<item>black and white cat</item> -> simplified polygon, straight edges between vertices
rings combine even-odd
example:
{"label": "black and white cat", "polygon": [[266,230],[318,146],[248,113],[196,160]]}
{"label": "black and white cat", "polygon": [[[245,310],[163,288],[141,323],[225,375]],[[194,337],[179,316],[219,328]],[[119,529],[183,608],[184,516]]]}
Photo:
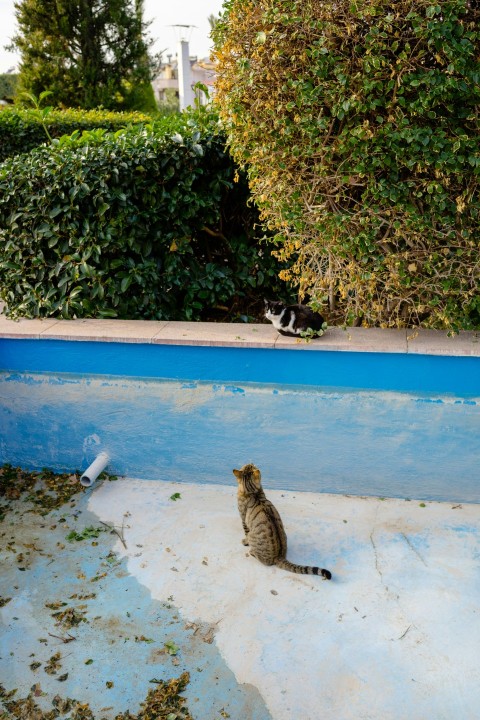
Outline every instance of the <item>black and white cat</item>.
{"label": "black and white cat", "polygon": [[314,311],[308,306],[300,304],[291,305],[287,305],[280,301],[271,301],[265,299],[265,317],[270,320],[277,331],[281,334],[286,336],[301,337],[302,333],[306,333],[310,330],[313,336],[322,334],[326,326],[325,320],[319,313]]}

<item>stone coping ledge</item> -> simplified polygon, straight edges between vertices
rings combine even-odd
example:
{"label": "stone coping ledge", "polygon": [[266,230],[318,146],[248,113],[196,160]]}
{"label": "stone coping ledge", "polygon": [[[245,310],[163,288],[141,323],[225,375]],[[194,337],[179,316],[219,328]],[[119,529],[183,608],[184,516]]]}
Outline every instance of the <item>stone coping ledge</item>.
{"label": "stone coping ledge", "polygon": [[480,332],[463,332],[451,337],[444,331],[426,330],[346,328],[330,327],[322,337],[309,342],[282,336],[269,324],[219,323],[94,319],[63,320],[59,319],[21,319],[15,322],[0,314],[0,338],[112,342],[175,345],[286,349],[309,351],[336,351],[423,354],[427,355],[468,356],[480,357]]}

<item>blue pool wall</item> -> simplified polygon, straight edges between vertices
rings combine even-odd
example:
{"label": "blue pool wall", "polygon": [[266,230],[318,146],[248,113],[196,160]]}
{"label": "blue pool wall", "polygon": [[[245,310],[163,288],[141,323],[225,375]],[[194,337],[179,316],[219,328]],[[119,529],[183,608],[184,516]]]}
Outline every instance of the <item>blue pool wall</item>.
{"label": "blue pool wall", "polygon": [[261,468],[266,488],[462,502],[480,502],[480,358],[394,353],[317,351],[237,347],[213,347],[54,340],[0,339],[0,461],[30,469],[83,470],[103,449],[111,456],[111,473],[147,479],[234,484],[232,469],[252,461]]}

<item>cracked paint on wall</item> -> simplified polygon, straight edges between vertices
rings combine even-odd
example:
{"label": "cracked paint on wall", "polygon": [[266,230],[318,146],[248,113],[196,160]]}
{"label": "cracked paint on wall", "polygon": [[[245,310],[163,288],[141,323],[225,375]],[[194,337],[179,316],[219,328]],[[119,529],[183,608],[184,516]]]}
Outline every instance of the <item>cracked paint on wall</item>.
{"label": "cracked paint on wall", "polygon": [[28,468],[84,469],[102,449],[111,457],[110,472],[149,479],[167,475],[170,480],[224,483],[231,467],[253,460],[269,474],[275,488],[429,499],[480,502],[477,467],[480,454],[480,404],[453,396],[421,396],[417,394],[245,383],[240,384],[65,375],[0,373],[0,462],[8,462]]}

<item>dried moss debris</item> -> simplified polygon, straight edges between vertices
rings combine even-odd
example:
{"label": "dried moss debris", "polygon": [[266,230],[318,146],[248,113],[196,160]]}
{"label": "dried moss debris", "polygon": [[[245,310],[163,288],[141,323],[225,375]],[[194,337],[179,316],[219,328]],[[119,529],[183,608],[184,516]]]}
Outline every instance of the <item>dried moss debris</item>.
{"label": "dried moss debris", "polygon": [[29,472],[5,463],[0,469],[0,521],[4,519],[6,513],[14,509],[16,501],[21,500],[31,504],[30,511],[41,515],[45,515],[52,510],[59,508],[63,505],[72,501],[78,495],[85,491],[79,482],[77,474],[67,473],[56,473],[47,469]]}
{"label": "dried moss debris", "polygon": [[[69,720],[107,720],[102,716],[96,718],[88,704],[69,698],[64,699],[57,695],[52,700],[52,710],[42,710],[34,699],[44,695],[38,683],[32,686],[31,691],[26,698],[15,699],[16,690],[6,691],[4,687],[0,684],[0,720],[55,720],[69,712]],[[178,678],[174,678],[167,681],[156,681],[156,687],[149,690],[138,714],[132,714],[128,711],[115,715],[115,720],[194,720],[185,705],[186,700],[182,695],[190,679],[189,672],[184,672]]]}

